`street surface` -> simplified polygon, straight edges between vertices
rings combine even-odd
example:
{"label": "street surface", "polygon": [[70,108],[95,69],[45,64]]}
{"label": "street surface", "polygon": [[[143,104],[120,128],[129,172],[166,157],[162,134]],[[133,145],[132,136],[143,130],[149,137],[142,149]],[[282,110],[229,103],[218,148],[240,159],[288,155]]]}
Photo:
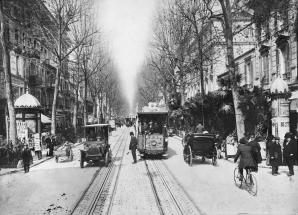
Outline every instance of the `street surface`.
{"label": "street surface", "polygon": [[[166,214],[178,214],[171,199],[175,199],[180,206],[187,205],[192,210],[188,214],[298,214],[298,209],[298,176],[297,167],[294,177],[287,177],[287,167],[281,167],[280,175],[272,177],[270,168],[260,168],[256,176],[258,184],[258,196],[252,196],[246,191],[235,186],[233,179],[233,171],[236,165],[230,160],[219,159],[217,166],[213,166],[208,158],[203,164],[200,159],[194,161],[193,166],[188,166],[183,160],[181,141],[177,137],[169,138],[168,159],[150,159],[145,161],[140,159],[137,164],[132,164],[131,152],[127,154],[129,139],[125,138],[125,144],[121,146],[124,150],[123,157],[118,157],[114,162],[114,170],[111,174],[112,179],[104,198],[98,213],[107,214],[159,214],[161,209]],[[92,179],[98,174],[99,167],[85,164],[85,168],[81,169],[79,165],[79,149],[83,145],[79,145],[74,151],[74,161],[70,162],[66,160],[58,163],[51,159],[32,168],[27,175],[22,172],[0,176],[0,214],[31,214],[70,214],[87,188]],[[123,131],[128,135],[129,129],[119,129],[110,137],[112,148]],[[152,182],[146,170],[146,164],[150,171]],[[156,189],[156,194],[152,189],[153,182]],[[160,206],[156,199],[156,195],[160,200]],[[164,188],[165,183],[169,189]],[[187,209],[182,207],[182,212]]]}

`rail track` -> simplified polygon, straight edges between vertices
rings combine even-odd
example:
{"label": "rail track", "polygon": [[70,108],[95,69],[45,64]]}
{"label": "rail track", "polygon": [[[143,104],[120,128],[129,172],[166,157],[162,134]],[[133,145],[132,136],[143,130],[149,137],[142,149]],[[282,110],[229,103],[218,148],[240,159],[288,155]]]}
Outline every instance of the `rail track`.
{"label": "rail track", "polygon": [[129,137],[127,133],[127,129],[125,129],[116,142],[112,149],[112,154],[114,154],[112,161],[108,167],[103,167],[98,170],[95,174],[88,187],[86,191],[75,205],[74,210],[70,213],[73,215],[81,215],[100,214],[102,213],[103,205],[107,197],[108,190],[111,185],[112,178],[116,171],[116,169],[120,170],[122,164],[118,165],[116,163],[121,163],[125,149],[126,142]]}
{"label": "rail track", "polygon": [[156,202],[159,207],[159,211],[161,215],[165,215],[169,214],[174,215],[174,214],[181,215],[186,214],[190,215],[192,214],[196,215],[200,214],[204,214],[200,209],[196,207],[192,200],[187,194],[184,189],[180,186],[176,179],[175,179],[167,168],[162,160],[145,160],[145,165],[151,182],[152,190],[153,190]]}

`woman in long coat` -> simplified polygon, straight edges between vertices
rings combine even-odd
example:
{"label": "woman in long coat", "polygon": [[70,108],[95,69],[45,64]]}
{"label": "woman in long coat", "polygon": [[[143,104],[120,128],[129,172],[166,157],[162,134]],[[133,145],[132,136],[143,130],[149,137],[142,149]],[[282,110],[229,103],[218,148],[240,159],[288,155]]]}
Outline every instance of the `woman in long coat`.
{"label": "woman in long coat", "polygon": [[272,175],[277,175],[278,173],[279,164],[280,166],[282,163],[282,155],[281,146],[279,142],[279,138],[278,137],[274,137],[268,147],[269,147],[269,152],[270,164],[272,167]]}

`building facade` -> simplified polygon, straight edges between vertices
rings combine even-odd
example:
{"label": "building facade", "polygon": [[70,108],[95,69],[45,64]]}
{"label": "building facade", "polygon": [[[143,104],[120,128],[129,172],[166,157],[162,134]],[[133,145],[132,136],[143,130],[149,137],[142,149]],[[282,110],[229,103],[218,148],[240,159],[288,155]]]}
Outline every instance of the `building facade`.
{"label": "building facade", "polygon": [[[41,18],[44,24],[54,35],[57,31],[57,25],[54,17],[42,1],[30,0],[20,0],[16,1],[10,0],[6,0],[4,6],[3,11],[4,15],[6,34],[6,40],[9,44],[10,66],[10,71],[12,78],[12,88],[14,100],[25,93],[26,89],[34,96],[38,99],[42,107],[43,114],[51,117],[51,113],[55,84],[55,78],[58,65],[56,57],[53,53],[55,48],[43,33],[39,23]],[[73,93],[71,88],[69,79],[67,61],[62,64],[62,73],[57,105],[57,125],[60,126],[70,125],[71,114],[73,105]],[[0,107],[0,135],[5,136],[6,132],[5,120],[6,110],[6,105],[2,103]],[[4,72],[2,66],[2,60],[1,58],[0,75],[0,100],[6,102]],[[68,40],[62,42],[67,44]],[[64,50],[68,45],[64,45]]]}

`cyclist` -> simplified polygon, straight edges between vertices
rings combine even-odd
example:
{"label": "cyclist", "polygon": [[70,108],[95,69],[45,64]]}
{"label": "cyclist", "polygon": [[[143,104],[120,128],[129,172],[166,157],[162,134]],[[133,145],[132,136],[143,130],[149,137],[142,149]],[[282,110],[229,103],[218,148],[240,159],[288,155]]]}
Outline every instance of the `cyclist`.
{"label": "cyclist", "polygon": [[256,166],[257,165],[254,159],[253,158],[252,152],[252,147],[248,145],[248,142],[246,138],[244,137],[240,139],[239,143],[240,143],[237,149],[237,152],[234,159],[235,164],[240,156],[240,161],[238,165],[240,176],[240,181],[244,180],[243,179],[243,169],[254,169]]}

